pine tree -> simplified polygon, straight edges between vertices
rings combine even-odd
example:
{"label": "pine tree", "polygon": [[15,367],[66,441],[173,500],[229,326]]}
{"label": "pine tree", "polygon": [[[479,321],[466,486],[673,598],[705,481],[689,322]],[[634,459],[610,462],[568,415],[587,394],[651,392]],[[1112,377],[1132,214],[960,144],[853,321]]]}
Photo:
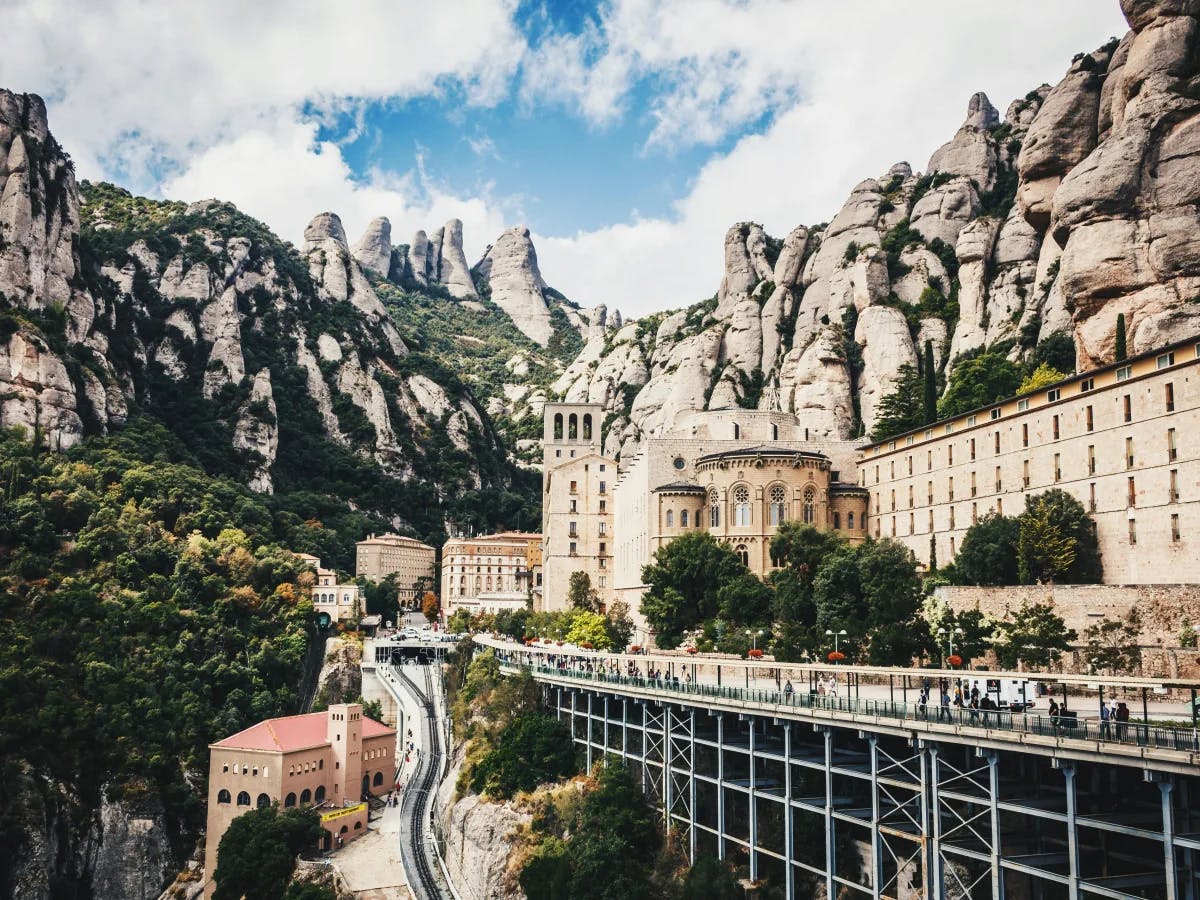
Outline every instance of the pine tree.
{"label": "pine tree", "polygon": [[1126,329],[1124,313],[1117,315],[1115,342],[1115,348],[1114,361],[1119,362],[1124,361],[1127,357]]}
{"label": "pine tree", "polygon": [[932,340],[926,340],[924,348],[924,416],[926,425],[937,420],[937,390],[933,343]]}
{"label": "pine tree", "polygon": [[938,566],[936,551],[936,540],[935,536],[931,535],[930,540],[930,546],[928,570],[930,574],[937,574]]}

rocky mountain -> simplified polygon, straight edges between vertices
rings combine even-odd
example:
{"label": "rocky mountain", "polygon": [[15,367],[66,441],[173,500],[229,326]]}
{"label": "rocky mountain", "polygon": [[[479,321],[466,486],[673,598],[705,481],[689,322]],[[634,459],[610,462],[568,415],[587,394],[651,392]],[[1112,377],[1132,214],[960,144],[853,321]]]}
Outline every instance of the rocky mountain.
{"label": "rocky mountain", "polygon": [[1130,352],[1140,352],[1200,329],[1200,19],[1200,7],[1181,0],[1122,0],[1130,32],[1091,53],[1077,55],[1057,86],[1042,85],[1010,104],[1002,119],[984,93],[971,96],[963,124],[918,174],[905,162],[858,184],[830,223],[797,227],[781,241],[751,222],[734,225],[725,236],[725,274],[716,296],[691,308],[600,328],[552,388],[556,397],[604,403],[609,412],[606,452],[629,450],[684,409],[740,406],[796,412],[812,435],[847,438],[873,430],[880,401],[895,388],[903,366],[919,367],[927,340],[942,378],[965,356],[987,351],[1026,361],[1051,348],[1081,368],[1112,361],[1118,314],[1125,317]]}
{"label": "rocky mountain", "polygon": [[[376,272],[393,256],[386,220],[378,220],[352,254],[336,214],[320,213],[310,223],[299,251],[281,241],[259,222],[214,199],[190,204],[146,200],[104,183],[77,186],[69,159],[50,134],[41,98],[0,91],[0,427],[20,426],[50,448],[69,449],[88,435],[120,429],[131,415],[153,416],[184,438],[208,471],[234,476],[261,492],[321,489],[395,525],[432,537],[441,532],[443,515],[460,515],[459,499],[476,510],[488,494],[509,495],[509,510],[530,487],[513,465],[481,401],[455,373],[421,350],[412,353],[364,270]],[[452,226],[442,250],[461,238]]]}

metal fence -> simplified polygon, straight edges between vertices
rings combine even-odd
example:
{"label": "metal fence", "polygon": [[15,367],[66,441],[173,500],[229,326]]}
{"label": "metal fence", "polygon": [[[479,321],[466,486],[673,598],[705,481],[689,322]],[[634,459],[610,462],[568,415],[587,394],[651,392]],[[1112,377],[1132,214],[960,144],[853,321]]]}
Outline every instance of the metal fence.
{"label": "metal fence", "polygon": [[711,685],[671,679],[652,679],[570,667],[532,666],[500,651],[498,655],[504,664],[544,675],[610,685],[662,691],[693,698],[707,698],[844,713],[898,721],[924,722],[1037,735],[1098,743],[1136,746],[1164,750],[1200,752],[1200,729],[1154,726],[1143,722],[1078,719],[1072,710],[1056,716],[1031,715],[1004,710],[971,708],[957,705],[923,704],[822,695],[817,693]]}

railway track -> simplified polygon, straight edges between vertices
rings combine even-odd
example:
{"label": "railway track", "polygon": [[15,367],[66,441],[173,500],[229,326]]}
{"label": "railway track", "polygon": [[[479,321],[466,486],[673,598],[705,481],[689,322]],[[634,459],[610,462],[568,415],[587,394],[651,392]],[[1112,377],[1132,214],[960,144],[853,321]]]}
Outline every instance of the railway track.
{"label": "railway track", "polygon": [[442,751],[433,698],[433,686],[431,666],[423,665],[424,686],[423,690],[403,671],[403,667],[395,667],[406,686],[416,698],[424,713],[424,720],[421,725],[427,750],[419,756],[415,773],[410,779],[409,788],[405,793],[405,801],[409,806],[409,839],[413,872],[418,883],[409,887],[419,887],[418,900],[442,900],[444,894],[436,876],[430,848],[430,828],[431,806],[441,766]]}

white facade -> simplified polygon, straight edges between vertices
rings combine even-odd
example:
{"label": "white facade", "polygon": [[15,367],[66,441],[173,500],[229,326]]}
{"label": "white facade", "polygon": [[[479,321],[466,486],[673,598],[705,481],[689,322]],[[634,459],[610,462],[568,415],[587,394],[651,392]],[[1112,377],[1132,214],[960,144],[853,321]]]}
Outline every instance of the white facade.
{"label": "white facade", "polygon": [[518,609],[527,606],[541,588],[541,568],[539,563],[542,535],[534,533],[507,532],[499,534],[448,540],[443,548],[441,594],[444,613],[448,617],[460,609],[466,609],[472,614],[483,612],[495,613],[505,609]]}

